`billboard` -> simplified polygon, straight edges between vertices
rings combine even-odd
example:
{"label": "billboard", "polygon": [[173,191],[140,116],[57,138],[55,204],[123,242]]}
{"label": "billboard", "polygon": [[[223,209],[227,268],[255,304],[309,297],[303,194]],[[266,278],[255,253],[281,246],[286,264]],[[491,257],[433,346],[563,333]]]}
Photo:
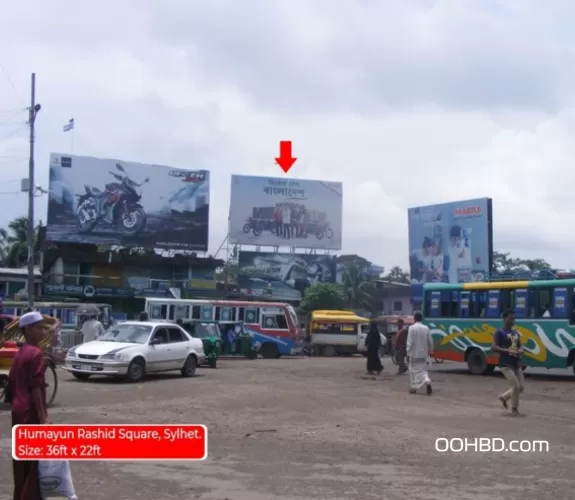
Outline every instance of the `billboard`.
{"label": "billboard", "polygon": [[190,250],[206,251],[208,246],[209,206],[209,172],[205,170],[191,170],[116,160],[51,153],[50,158],[50,179],[46,239],[50,241]]}
{"label": "billboard", "polygon": [[242,294],[265,298],[271,300],[289,300],[297,301],[301,299],[306,288],[318,282],[330,282],[335,280],[335,257],[328,255],[294,254],[286,253],[271,253],[240,251],[238,259],[238,284]]}
{"label": "billboard", "polygon": [[429,282],[446,282],[453,283],[485,280],[492,271],[492,200],[488,198],[476,199],[408,209],[409,255],[412,284],[419,284]]}
{"label": "billboard", "polygon": [[342,183],[267,177],[233,175],[231,182],[231,195],[229,225],[230,243],[239,244],[303,247],[340,250],[342,246]]}

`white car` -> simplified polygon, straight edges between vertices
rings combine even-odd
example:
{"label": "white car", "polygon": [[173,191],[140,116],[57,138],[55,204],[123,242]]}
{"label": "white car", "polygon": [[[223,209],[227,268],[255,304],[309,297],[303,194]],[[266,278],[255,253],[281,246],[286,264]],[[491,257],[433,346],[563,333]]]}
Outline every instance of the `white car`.
{"label": "white car", "polygon": [[92,375],[123,376],[129,381],[134,382],[140,381],[146,373],[180,370],[184,377],[193,377],[197,367],[205,361],[202,340],[193,338],[177,324],[167,322],[139,321],[125,321],[112,326],[97,340],[73,347],[67,352],[64,369],[72,373],[77,379],[86,380]]}

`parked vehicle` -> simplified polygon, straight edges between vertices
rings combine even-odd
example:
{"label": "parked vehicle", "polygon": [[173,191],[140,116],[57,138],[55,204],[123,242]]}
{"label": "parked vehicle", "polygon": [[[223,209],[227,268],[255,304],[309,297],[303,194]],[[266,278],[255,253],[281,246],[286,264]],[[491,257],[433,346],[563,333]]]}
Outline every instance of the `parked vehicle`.
{"label": "parked vehicle", "polygon": [[222,337],[218,323],[214,321],[198,321],[191,320],[183,322],[182,327],[194,338],[200,339],[202,340],[206,363],[212,368],[216,368],[217,364],[217,361],[221,354],[222,344]]}
{"label": "parked vehicle", "polygon": [[143,207],[140,203],[141,195],[136,189],[149,182],[149,178],[138,184],[127,175],[122,165],[116,163],[116,169],[121,173],[109,172],[118,182],[107,183],[103,192],[95,186],[84,185],[85,193],[77,194],[78,206],[76,211],[77,227],[79,232],[90,233],[99,225],[114,226],[120,234],[127,236],[136,236],[145,228],[147,216]]}
{"label": "parked vehicle", "polygon": [[154,322],[126,321],[113,326],[97,340],[74,347],[68,351],[64,368],[80,380],[85,380],[94,375],[122,376],[131,382],[138,382],[147,374],[151,373],[180,370],[183,377],[195,376],[196,367],[205,362],[205,357],[202,340],[191,337],[183,328],[171,322]]}
{"label": "parked vehicle", "polygon": [[[366,352],[365,341],[369,327],[370,320],[357,315],[351,311],[329,310],[316,310],[311,313],[309,332],[311,337],[311,348],[314,355],[319,356],[332,356],[337,354],[350,355],[356,353]],[[382,343],[386,340],[382,334]]]}
{"label": "parked vehicle", "polygon": [[291,305],[283,303],[228,300],[207,300],[156,298],[146,298],[145,309],[151,320],[174,321],[180,319],[184,321],[213,321],[217,322],[223,335],[230,326],[234,327],[238,324],[242,324],[242,329],[254,339],[254,345],[258,345],[258,354],[265,358],[275,359],[285,355],[295,355],[301,353],[302,345],[301,331],[295,311]]}

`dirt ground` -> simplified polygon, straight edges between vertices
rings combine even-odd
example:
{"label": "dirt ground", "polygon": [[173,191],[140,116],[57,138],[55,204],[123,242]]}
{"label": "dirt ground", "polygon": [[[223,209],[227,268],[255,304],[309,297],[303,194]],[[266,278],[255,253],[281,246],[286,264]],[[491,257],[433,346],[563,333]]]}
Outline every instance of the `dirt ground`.
{"label": "dirt ground", "polygon": [[[223,360],[216,370],[202,368],[194,379],[183,379],[176,375],[156,377],[137,385],[108,381],[79,382],[63,372],[56,405],[49,412],[53,423],[202,423],[209,427],[209,458],[204,462],[135,463],[105,462],[73,462],[72,469],[79,500],[191,499],[212,500],[386,499],[523,500],[573,498],[575,454],[574,409],[575,381],[572,377],[529,374],[522,409],[527,415],[523,418],[505,417],[495,397],[506,385],[501,375],[470,376],[454,364],[435,365],[431,374],[435,391],[432,396],[407,394],[407,376],[394,377],[395,368],[387,358],[385,372],[376,381],[365,379],[363,357],[262,360]],[[549,452],[515,453],[497,452],[440,453],[435,450],[435,440],[440,437],[499,437],[508,440],[548,440]],[[0,461],[0,498],[11,498],[10,421],[9,408],[0,406],[0,445],[4,459]]]}

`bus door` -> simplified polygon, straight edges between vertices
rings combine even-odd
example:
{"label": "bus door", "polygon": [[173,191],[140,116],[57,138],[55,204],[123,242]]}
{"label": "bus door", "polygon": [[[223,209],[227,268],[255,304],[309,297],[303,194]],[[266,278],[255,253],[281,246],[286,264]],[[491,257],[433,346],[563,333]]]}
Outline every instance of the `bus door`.
{"label": "bus door", "polygon": [[528,300],[528,289],[516,289],[515,292],[515,301],[514,306],[515,316],[518,318],[527,318],[529,314],[528,307],[527,308]]}
{"label": "bus door", "polygon": [[569,318],[568,299],[567,301],[568,292],[567,288],[562,287],[553,289],[552,307],[551,316],[554,318]]}

